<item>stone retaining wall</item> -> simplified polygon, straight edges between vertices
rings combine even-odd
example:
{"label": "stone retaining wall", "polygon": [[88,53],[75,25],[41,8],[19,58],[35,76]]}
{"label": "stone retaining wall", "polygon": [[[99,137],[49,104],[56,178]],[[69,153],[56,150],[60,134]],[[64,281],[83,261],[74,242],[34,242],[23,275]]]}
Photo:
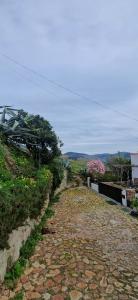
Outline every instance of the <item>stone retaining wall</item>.
{"label": "stone retaining wall", "polygon": [[35,226],[39,224],[43,215],[44,215],[45,211],[48,206],[49,202],[49,193],[48,195],[43,208],[41,211],[40,216],[36,219],[37,220],[28,218],[24,224],[23,226],[18,227],[18,229],[12,231],[12,232],[9,236],[8,245],[9,243],[9,249],[0,250],[0,282],[3,282],[7,269],[11,268],[13,264],[17,261],[20,255],[20,250],[23,244],[27,240]]}
{"label": "stone retaining wall", "polygon": [[57,188],[54,194],[56,195],[64,190],[67,186],[67,177],[68,173],[67,170],[64,170],[64,176],[62,181],[59,187],[60,188]]}

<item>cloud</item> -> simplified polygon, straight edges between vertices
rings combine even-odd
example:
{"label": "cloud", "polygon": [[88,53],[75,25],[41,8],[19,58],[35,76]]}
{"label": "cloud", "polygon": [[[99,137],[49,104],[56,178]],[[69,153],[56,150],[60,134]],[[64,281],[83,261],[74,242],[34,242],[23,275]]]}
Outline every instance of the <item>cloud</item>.
{"label": "cloud", "polygon": [[[124,150],[136,151],[138,149],[137,124],[134,120],[137,116],[138,102],[138,88],[137,84],[138,72],[138,0],[110,0],[84,1],[76,0],[64,1],[60,0],[22,1],[12,0],[14,1],[1,0],[0,7],[0,33],[1,39],[0,52],[0,88],[1,104],[9,104],[26,109],[31,113],[39,113],[49,120],[64,143],[63,151],[84,151],[88,153]],[[61,89],[42,78],[14,64],[3,57],[2,52],[42,74],[64,85],[81,94],[81,98]],[[129,114],[130,118],[124,117],[115,110]],[[105,106],[96,105],[95,100]]]}

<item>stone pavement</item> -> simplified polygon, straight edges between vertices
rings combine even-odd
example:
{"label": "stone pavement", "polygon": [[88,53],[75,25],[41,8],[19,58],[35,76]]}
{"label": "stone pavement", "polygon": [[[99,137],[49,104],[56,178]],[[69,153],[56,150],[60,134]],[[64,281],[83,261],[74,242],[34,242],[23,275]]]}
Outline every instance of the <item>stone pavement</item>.
{"label": "stone pavement", "polygon": [[25,300],[37,299],[50,300],[72,300],[91,299],[102,300],[106,299],[111,300],[117,300],[138,299],[138,222],[134,219],[122,211],[119,206],[112,206],[105,202],[101,197],[84,187],[67,190],[62,194],[60,202],[55,205],[55,215],[48,222],[48,226],[56,233],[45,235],[43,241],[40,241],[35,251],[34,255],[30,258],[29,265],[18,282],[14,291],[7,290],[3,285],[0,300],[7,300],[18,292],[23,289]]}

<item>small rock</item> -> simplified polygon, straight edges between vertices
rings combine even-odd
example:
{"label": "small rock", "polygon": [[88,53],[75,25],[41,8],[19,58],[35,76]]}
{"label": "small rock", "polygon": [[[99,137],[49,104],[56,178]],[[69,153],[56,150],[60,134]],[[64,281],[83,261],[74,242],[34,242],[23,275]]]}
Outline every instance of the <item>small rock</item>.
{"label": "small rock", "polygon": [[64,300],[64,297],[61,295],[54,295],[52,298],[52,300]]}
{"label": "small rock", "polygon": [[22,284],[19,282],[16,287],[15,290],[15,292],[19,292],[22,288]]}
{"label": "small rock", "polygon": [[72,290],[69,294],[70,295],[70,299],[73,300],[80,300],[82,297],[82,293],[76,290]]}
{"label": "small rock", "polygon": [[134,281],[138,281],[138,275],[134,277]]}
{"label": "small rock", "polygon": [[24,284],[23,287],[25,291],[33,291],[34,289],[34,288],[29,281],[28,283]]}
{"label": "small rock", "polygon": [[28,276],[22,276],[20,280],[22,284],[24,284],[28,282]]}
{"label": "small rock", "polygon": [[100,271],[104,270],[104,266],[102,265],[98,265],[97,263],[96,268],[96,270],[100,270]]}
{"label": "small rock", "polygon": [[91,278],[95,276],[95,273],[91,271],[87,270],[86,269],[85,274],[88,278]]}
{"label": "small rock", "polygon": [[88,258],[84,258],[83,261],[84,263],[89,264],[89,262]]}
{"label": "small rock", "polygon": [[67,287],[66,286],[62,286],[62,292],[66,292],[67,291]]}
{"label": "small rock", "polygon": [[97,286],[95,283],[93,283],[89,285],[89,289],[94,290],[98,287]]}
{"label": "small rock", "polygon": [[132,286],[136,288],[138,288],[138,282],[132,282]]}
{"label": "small rock", "polygon": [[6,296],[2,296],[1,299],[2,300],[8,300],[10,298]]}
{"label": "small rock", "polygon": [[54,269],[56,270],[50,270],[50,272],[45,276],[50,277],[54,277],[59,274],[60,274],[60,273],[59,269]]}
{"label": "small rock", "polygon": [[51,296],[49,293],[45,293],[42,297],[43,300],[49,300]]}
{"label": "small rock", "polygon": [[33,299],[39,299],[41,296],[42,295],[36,292],[27,292],[26,295],[26,297],[28,300]]}
{"label": "small rock", "polygon": [[53,287],[54,285],[54,284],[53,280],[49,279],[49,281],[48,279],[44,285],[47,289],[49,289]]}
{"label": "small rock", "polygon": [[112,294],[113,290],[114,292],[114,287],[112,285],[108,285],[106,291],[107,294]]}
{"label": "small rock", "polygon": [[114,284],[117,288],[123,287],[124,286],[123,283],[119,282],[120,281],[115,281]]}
{"label": "small rock", "polygon": [[27,268],[24,273],[26,275],[28,275],[32,273],[34,269],[31,267],[29,268]]}
{"label": "small rock", "polygon": [[132,290],[131,286],[127,284],[124,288],[129,292],[133,291]]}
{"label": "small rock", "polygon": [[77,285],[77,287],[81,289],[85,289],[87,287],[86,283],[82,282],[79,282]]}
{"label": "small rock", "polygon": [[100,286],[104,288],[107,287],[107,278],[103,276],[100,282]]}
{"label": "small rock", "polygon": [[11,291],[10,292],[10,298],[13,298],[15,296],[15,292]]}

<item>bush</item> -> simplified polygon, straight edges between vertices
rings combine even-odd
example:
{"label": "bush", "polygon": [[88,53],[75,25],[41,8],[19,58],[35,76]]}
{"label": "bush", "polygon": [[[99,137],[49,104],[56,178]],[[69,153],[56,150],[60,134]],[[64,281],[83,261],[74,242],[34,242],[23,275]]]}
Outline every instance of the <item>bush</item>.
{"label": "bush", "polygon": [[136,197],[135,197],[132,202],[132,206],[133,210],[136,210],[134,211],[138,212],[138,198]]}
{"label": "bush", "polygon": [[13,159],[14,159],[17,169],[17,173],[19,177],[20,176],[33,177],[36,175],[36,167],[35,167],[33,159],[26,154],[21,152],[21,151],[15,148],[11,147],[10,147]]}
{"label": "bush", "polygon": [[0,144],[0,181],[3,181],[10,180],[12,176],[11,175],[9,171],[10,170],[7,170],[5,163],[5,155],[4,150],[2,146],[2,144]]}
{"label": "bush", "polygon": [[45,198],[46,200],[46,195],[49,191],[52,184],[52,175],[50,171],[44,168],[41,170],[39,170],[36,179],[27,178],[21,177],[23,178],[18,178],[5,182],[0,182],[0,250],[8,246],[7,241],[8,243],[8,238],[13,229],[15,229],[23,224],[25,220],[29,217],[31,218],[35,218],[39,215],[42,208],[44,204]]}
{"label": "bush", "polygon": [[61,183],[62,180],[64,176],[64,168],[63,164],[62,159],[57,158],[55,159],[54,159],[52,163],[48,164],[50,165],[48,166],[53,175],[53,187],[52,185],[53,191],[57,189],[55,188],[58,188]]}

